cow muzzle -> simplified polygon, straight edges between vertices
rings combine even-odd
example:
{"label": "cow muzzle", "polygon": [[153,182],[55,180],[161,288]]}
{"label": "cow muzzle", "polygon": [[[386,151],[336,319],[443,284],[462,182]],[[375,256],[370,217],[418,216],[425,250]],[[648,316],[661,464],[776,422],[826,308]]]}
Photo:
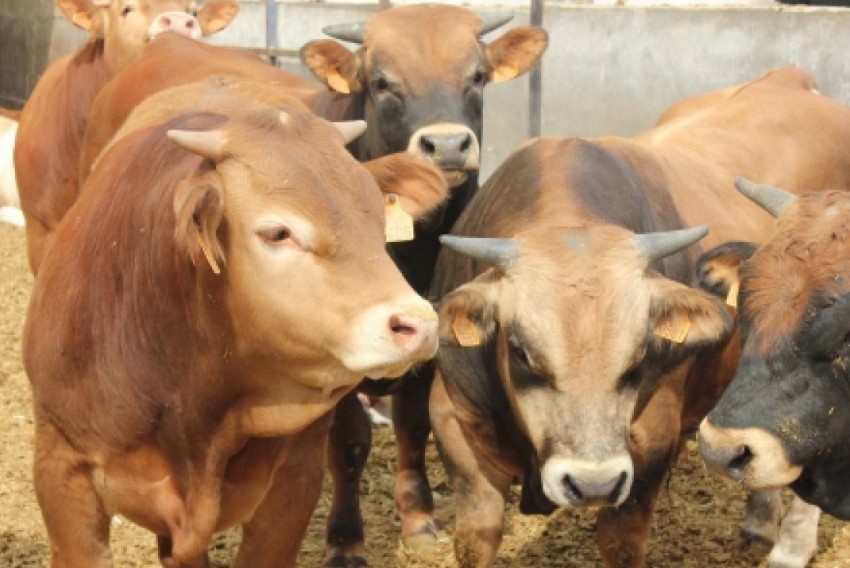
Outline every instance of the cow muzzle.
{"label": "cow muzzle", "polygon": [[450,187],[456,187],[462,184],[470,174],[478,171],[480,167],[480,148],[477,136],[470,128],[464,125],[455,123],[439,123],[420,128],[411,136],[408,147],[408,152],[417,155],[439,167],[443,172]]}
{"label": "cow muzzle", "polygon": [[712,471],[742,483],[752,489],[765,489],[784,486],[796,480],[802,472],[802,467],[790,463],[779,438],[760,428],[722,428],[712,424],[707,417],[699,427],[699,448],[702,459]]}
{"label": "cow muzzle", "polygon": [[152,22],[148,30],[148,35],[149,39],[153,39],[163,32],[171,31],[192,39],[199,39],[202,35],[201,25],[195,17],[186,13],[177,11],[170,11],[159,14]]}
{"label": "cow muzzle", "polygon": [[600,462],[591,462],[575,459],[555,456],[546,460],[541,473],[543,491],[550,500],[561,506],[583,507],[596,506],[618,506],[629,496],[634,474],[632,460],[627,456],[620,456]]}

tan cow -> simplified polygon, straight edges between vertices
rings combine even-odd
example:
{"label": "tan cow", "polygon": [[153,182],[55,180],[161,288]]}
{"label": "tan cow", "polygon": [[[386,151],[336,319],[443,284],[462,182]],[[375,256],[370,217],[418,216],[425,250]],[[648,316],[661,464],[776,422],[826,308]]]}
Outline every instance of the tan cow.
{"label": "tan cow", "polygon": [[545,513],[557,507],[600,507],[595,536],[606,567],[641,567],[646,556],[653,507],[684,434],[692,433],[731,379],[739,353],[730,310],[721,299],[693,287],[699,245],[742,239],[758,240],[772,233],[772,218],[733,188],[735,175],[774,180],[797,191],[829,187],[850,188],[850,109],[811,90],[812,76],[798,68],[788,67],[674,110],[655,128],[637,138],[543,138],[530,141],[513,153],[481,188],[455,226],[438,261],[433,297],[441,298],[439,374],[432,391],[431,410],[435,436],[451,477],[456,499],[455,550],[461,568],[492,566],[501,540],[506,497],[513,479],[523,480],[522,512]]}
{"label": "tan cow", "polygon": [[[118,513],[157,534],[162,564],[172,568],[209,566],[206,551],[214,532],[242,523],[243,540],[235,565],[243,567],[292,566],[321,488],[330,409],[365,376],[396,376],[436,352],[436,314],[409,286],[384,250],[384,199],[377,186],[391,185],[418,203],[446,196],[445,182],[436,169],[411,156],[394,156],[362,166],[345,151],[344,143],[364,130],[362,123],[334,128],[296,103],[278,98],[273,107],[215,81],[198,89],[227,105],[213,105],[129,132],[103,155],[57,233],[37,275],[24,332],[24,362],[34,391],[36,424],[35,484],[51,543],[52,566],[110,567],[109,518]],[[407,183],[397,184],[399,172],[405,172]],[[238,112],[210,112],[239,106]]]}
{"label": "tan cow", "polygon": [[101,87],[121,69],[135,59],[148,41],[163,32],[169,31],[195,38],[213,33],[225,27],[238,14],[238,0],[210,0],[197,12],[191,0],[54,0],[64,15],[76,25],[90,33],[92,37],[73,53],[52,63],[39,80],[22,111],[14,156],[22,207],[27,223],[27,247],[30,267],[35,274],[51,235],[61,217],[78,195],[77,177],[80,147],[87,123],[90,106]]}

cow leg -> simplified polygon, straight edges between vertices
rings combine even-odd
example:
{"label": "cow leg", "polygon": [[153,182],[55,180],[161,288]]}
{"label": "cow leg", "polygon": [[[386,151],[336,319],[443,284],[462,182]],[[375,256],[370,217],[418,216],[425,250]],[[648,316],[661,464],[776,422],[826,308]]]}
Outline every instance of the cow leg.
{"label": "cow leg", "polygon": [[459,568],[485,568],[493,564],[502,540],[504,525],[505,498],[510,488],[511,475],[479,460],[469,442],[438,373],[430,394],[431,421],[439,452],[447,470],[452,487],[456,510],[456,516],[453,539],[454,551]]}
{"label": "cow leg", "polygon": [[768,568],[804,568],[817,551],[818,524],[821,511],[818,507],[807,503],[795,496],[788,512],[782,521],[778,538],[768,557]]}
{"label": "cow leg", "polygon": [[748,494],[746,506],[746,516],[741,526],[741,536],[746,543],[757,542],[772,544],[777,541],[779,524],[782,517],[782,498],[781,489],[770,489],[772,490],[753,491]]}
{"label": "cow leg", "polygon": [[46,527],[51,551],[50,568],[112,568],[112,560],[109,544],[110,520],[92,484],[90,468],[56,428],[36,412],[34,481],[36,494]]}
{"label": "cow leg", "polygon": [[157,536],[158,553],[161,563],[164,568],[209,568],[210,564],[208,555],[204,554],[198,558],[191,562],[181,562],[173,557],[173,540],[169,537],[161,536]]}
{"label": "cow leg", "polygon": [[333,482],[332,505],[328,517],[326,532],[326,551],[323,565],[327,567],[348,568],[367,566],[364,529],[359,500],[360,492],[360,482],[371,447],[372,433],[368,418],[356,394],[353,390],[340,400],[334,412],[328,447],[328,462]]}
{"label": "cow leg", "polygon": [[431,429],[428,405],[428,399],[433,377],[433,364],[428,364],[416,374],[410,373],[402,380],[399,391],[393,395],[393,422],[397,446],[397,474],[394,494],[396,507],[401,519],[401,532],[404,544],[415,550],[426,550],[440,539],[439,529],[434,519],[434,501],[426,470],[426,448]]}
{"label": "cow leg", "polygon": [[294,568],[301,544],[321,493],[326,463],[328,432],[333,417],[330,413],[312,424],[287,442],[286,458],[274,473],[274,479],[265,497],[249,522],[242,526],[242,541],[232,568]]}

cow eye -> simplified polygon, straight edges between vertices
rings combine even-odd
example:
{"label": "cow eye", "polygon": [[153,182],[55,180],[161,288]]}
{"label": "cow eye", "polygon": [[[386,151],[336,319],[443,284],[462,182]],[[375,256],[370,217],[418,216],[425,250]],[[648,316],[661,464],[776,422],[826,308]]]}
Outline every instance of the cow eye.
{"label": "cow eye", "polygon": [[487,79],[487,74],[482,70],[477,70],[471,79],[473,85],[480,86],[485,84]]}
{"label": "cow eye", "polygon": [[521,363],[526,366],[530,367],[531,365],[530,359],[528,354],[526,350],[518,341],[514,340],[509,340],[509,347],[514,358]]}
{"label": "cow eye", "polygon": [[122,12],[122,16],[125,17],[134,11],[134,8],[131,6],[125,6]]}
{"label": "cow eye", "polygon": [[274,246],[279,246],[291,240],[292,236],[290,230],[285,227],[281,226],[279,227],[275,227],[263,229],[258,232],[259,236],[267,245]]}
{"label": "cow eye", "polygon": [[381,93],[389,90],[390,86],[387,80],[383,77],[379,77],[373,81],[373,89],[377,92]]}

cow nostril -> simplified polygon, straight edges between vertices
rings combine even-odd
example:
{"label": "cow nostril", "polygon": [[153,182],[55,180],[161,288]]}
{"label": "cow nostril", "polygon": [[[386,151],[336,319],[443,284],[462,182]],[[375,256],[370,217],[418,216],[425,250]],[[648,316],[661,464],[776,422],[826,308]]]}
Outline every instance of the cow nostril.
{"label": "cow nostril", "polygon": [[730,460],[727,465],[727,470],[730,476],[736,479],[742,479],[748,466],[752,462],[754,455],[748,446],[740,446],[737,451],[737,455]]}
{"label": "cow nostril", "polygon": [[395,335],[408,337],[416,334],[417,332],[415,327],[404,322],[400,316],[393,316],[390,321],[390,326],[391,332]]}
{"label": "cow nostril", "polygon": [[186,28],[191,29],[195,28],[194,27],[194,20],[190,20],[192,19],[186,21]]}
{"label": "cow nostril", "polygon": [[621,493],[628,478],[627,472],[622,472],[620,475],[616,484],[611,492],[608,497],[608,501],[611,503],[616,503],[619,499]]}
{"label": "cow nostril", "polygon": [[460,145],[460,152],[465,153],[469,151],[471,147],[472,143],[471,136],[467,135],[463,140]]}
{"label": "cow nostril", "polygon": [[161,19],[161,23],[164,28],[170,28],[172,24],[172,22],[170,18],[164,15]]}
{"label": "cow nostril", "polygon": [[436,144],[431,140],[423,136],[420,140],[420,148],[424,155],[431,155],[435,154],[436,150]]}
{"label": "cow nostril", "polygon": [[580,501],[583,499],[583,495],[581,491],[575,483],[570,475],[564,475],[562,482],[568,496],[571,500],[576,501]]}

